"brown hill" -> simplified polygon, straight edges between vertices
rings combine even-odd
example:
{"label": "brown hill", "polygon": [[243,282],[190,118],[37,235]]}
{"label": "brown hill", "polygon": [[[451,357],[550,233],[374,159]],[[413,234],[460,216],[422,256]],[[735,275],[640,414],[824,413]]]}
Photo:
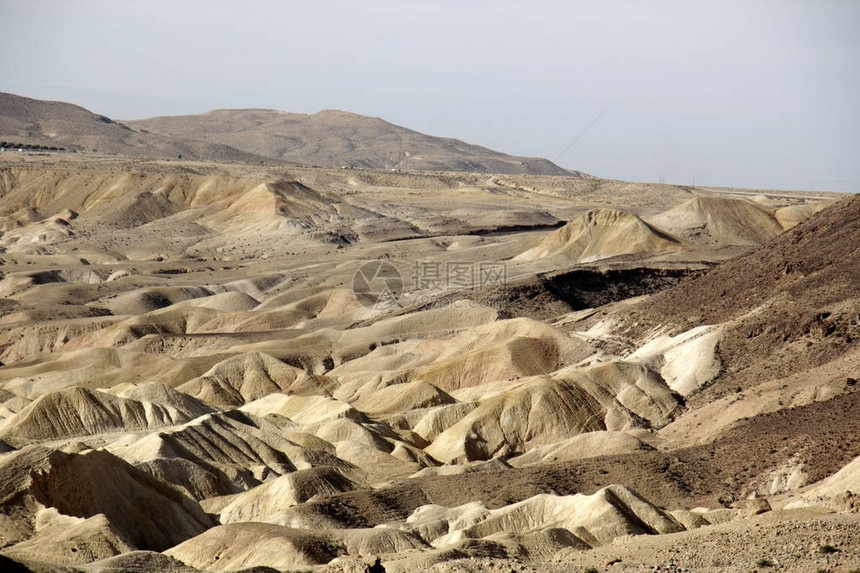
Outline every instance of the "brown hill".
{"label": "brown hill", "polygon": [[705,322],[721,322],[739,314],[753,310],[767,300],[783,293],[789,294],[796,300],[803,298],[826,304],[860,294],[860,194],[843,200],[820,212],[773,240],[721,265],[703,276],[696,278],[653,298],[647,305],[651,312],[664,312],[669,315],[670,305],[674,314],[687,317],[697,311]]}
{"label": "brown hill", "polygon": [[386,169],[452,171],[499,173],[530,173],[546,175],[571,175],[546,159],[516,157],[453,139],[430,136],[389,123],[381,119],[341,111],[327,110],[309,115],[262,109],[240,109],[236,110],[216,110],[197,115],[160,117],[126,122],[134,128],[175,138],[223,144],[254,154],[301,164],[325,166],[343,166]]}
{"label": "brown hill", "polygon": [[198,115],[161,117],[119,122],[69,103],[39,100],[0,92],[0,142],[145,157],[199,159],[213,161],[247,162],[274,161],[305,165],[410,170],[553,175],[582,175],[564,169],[545,159],[516,157],[454,139],[430,136],[374,118],[346,112],[326,110],[310,115],[258,109],[218,110]]}
{"label": "brown hill", "polygon": [[[777,380],[829,364],[856,351],[860,334],[857,310],[860,306],[860,195],[843,200],[818,213],[785,233],[737,258],[728,261],[699,277],[682,281],[678,287],[663,292],[625,311],[623,321],[630,326],[628,332],[634,337],[660,324],[681,331],[703,324],[723,324],[724,333],[719,348],[721,362],[730,365],[701,400],[707,402],[724,394],[769,380]],[[855,376],[848,365],[849,372],[837,369],[815,373],[816,383],[821,385],[830,380],[844,381],[846,375]]]}
{"label": "brown hill", "polygon": [[80,151],[97,151],[102,153],[149,157],[176,157],[180,155],[190,159],[203,159],[223,161],[250,161],[257,162],[263,158],[216,143],[196,141],[186,141],[139,131],[128,126],[69,103],[38,100],[0,92],[0,140],[22,144],[60,147]]}

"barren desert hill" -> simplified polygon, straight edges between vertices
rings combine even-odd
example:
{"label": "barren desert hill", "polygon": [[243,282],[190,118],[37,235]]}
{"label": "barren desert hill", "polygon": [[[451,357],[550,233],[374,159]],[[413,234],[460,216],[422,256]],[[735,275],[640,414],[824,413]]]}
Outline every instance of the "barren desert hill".
{"label": "barren desert hill", "polygon": [[337,167],[348,166],[380,169],[581,176],[579,172],[564,170],[546,159],[517,157],[454,139],[429,136],[379,119],[341,111],[324,111],[311,115],[257,109],[219,110],[197,115],[165,117],[120,122],[69,103],[39,100],[0,92],[0,140],[13,144],[24,144],[135,157],[203,160],[211,162],[245,162]]}
{"label": "barren desert hill", "polygon": [[25,144],[61,147],[72,150],[145,157],[171,157],[204,158],[221,161],[258,161],[263,158],[221,144],[179,140],[152,134],[143,133],[128,126],[70,103],[39,100],[0,92],[0,140],[15,144]]}
{"label": "barren desert hill", "polygon": [[[543,491],[592,491],[602,479],[630,485],[657,503],[673,506],[683,499],[692,504],[734,503],[739,508],[748,496],[788,495],[803,484],[823,478],[854,459],[860,453],[856,427],[858,396],[855,377],[858,371],[856,251],[860,242],[856,220],[859,201],[855,198],[842,201],[776,239],[735,260],[728,261],[702,277],[684,282],[633,306],[630,321],[646,321],[646,326],[659,327],[677,313],[682,319],[693,311],[702,312],[702,304],[720,304],[723,298],[736,305],[728,314],[704,316],[728,322],[718,349],[721,371],[704,392],[694,394],[684,407],[688,411],[658,432],[677,442],[682,434],[686,441],[700,445],[600,456],[563,462],[559,447],[542,464],[515,457],[509,461],[522,469],[495,468],[453,477],[423,477],[382,488],[373,493],[347,493],[307,506],[304,511],[326,513],[325,504],[346,505],[354,511],[351,519],[374,523],[381,499],[389,500],[388,511],[411,512],[416,505],[429,503],[457,505],[475,495],[500,507]],[[773,336],[761,344],[753,342],[746,356],[740,355],[732,328],[741,325],[755,301],[745,297],[749,288],[777,297],[785,285],[779,283],[788,261],[804,266],[805,278],[791,278],[795,312],[815,323],[827,320],[828,309],[847,309],[844,325],[834,328],[801,323],[795,331],[779,320],[774,323]],[[709,350],[701,345],[686,353],[663,352],[657,365],[694,363]],[[735,390],[738,370],[748,369],[755,364],[758,380]],[[709,390],[724,390],[731,384],[731,394],[726,401]],[[721,285],[719,294],[702,293],[703,285]],[[500,408],[495,419],[511,419],[517,414]],[[720,419],[713,410],[726,411],[734,419]],[[810,352],[809,362],[790,357]],[[746,281],[736,274],[739,268],[747,268]],[[622,306],[614,311],[623,315],[631,308]],[[853,477],[848,492],[860,485]],[[512,433],[514,427],[508,424],[501,432]],[[469,427],[481,438],[481,428]]]}
{"label": "barren desert hill", "polygon": [[[0,156],[0,555],[42,571],[220,571],[225,570],[402,571],[652,571],[671,562],[695,571],[745,573],[766,557],[787,571],[848,571],[860,565],[860,526],[855,489],[860,430],[856,321],[856,201],[820,201],[820,195],[771,193],[755,200],[703,189],[558,176],[290,167],[25,152]],[[666,212],[676,225],[670,232],[653,222]],[[692,241],[691,227],[704,228],[707,241]],[[749,231],[740,245],[725,228]],[[759,235],[752,227],[763,221],[779,222]],[[477,280],[487,267],[496,271],[485,284]],[[542,248],[551,256],[521,257]]]}
{"label": "barren desert hill", "polygon": [[555,256],[560,256],[582,262],[599,260],[617,255],[664,251],[678,248],[682,245],[678,240],[662,231],[651,226],[632,214],[621,211],[605,209],[596,209],[590,211],[566,225],[546,238],[539,246],[517,256],[516,260],[532,260]]}
{"label": "barren desert hill", "polygon": [[527,173],[547,175],[567,175],[571,173],[544,159],[515,157],[458,140],[430,136],[395,125],[378,118],[329,109],[309,115],[262,109],[237,110],[216,110],[197,115],[160,117],[125,122],[132,127],[172,137],[224,144],[247,152],[305,165],[362,167],[366,168],[434,171],[458,171],[492,173]]}
{"label": "barren desert hill", "polygon": [[[676,320],[699,312],[704,322],[723,321],[730,317],[749,312],[767,300],[786,292],[797,301],[811,299],[822,305],[860,296],[860,195],[848,196],[781,235],[716,268],[706,275],[676,289],[655,297],[646,304],[650,311],[672,317]],[[673,315],[667,312],[671,306]]]}
{"label": "barren desert hill", "polygon": [[[711,392],[726,392],[728,388],[746,387],[756,380],[783,377],[825,364],[856,351],[860,340],[860,324],[857,310],[860,306],[860,196],[844,199],[771,240],[738,257],[725,262],[702,276],[685,281],[676,288],[660,293],[631,309],[624,319],[628,324],[672,326],[675,332],[701,325],[724,324],[720,352],[726,364],[731,364]],[[828,381],[818,373],[820,385]]]}
{"label": "barren desert hill", "polygon": [[738,197],[705,197],[697,196],[675,208],[650,219],[652,224],[695,243],[719,242],[733,244],[755,245],[771,238],[790,226],[792,209],[795,211],[799,208],[790,208],[783,213],[782,219],[786,224],[781,224],[779,211],[772,211],[748,198]]}

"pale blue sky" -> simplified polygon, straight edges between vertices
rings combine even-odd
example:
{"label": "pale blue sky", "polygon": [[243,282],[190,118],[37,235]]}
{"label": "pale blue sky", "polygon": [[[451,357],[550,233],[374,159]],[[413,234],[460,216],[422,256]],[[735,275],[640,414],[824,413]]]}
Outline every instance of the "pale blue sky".
{"label": "pale blue sky", "polygon": [[[31,97],[69,101],[117,119],[204,112],[216,108],[264,107],[304,113],[340,109],[375,116],[429,134],[454,137],[510,153],[546,157],[566,166],[609,178],[705,185],[860,191],[860,0],[583,1],[375,0],[365,2],[248,0],[242,1],[0,0],[0,90]],[[576,144],[558,158],[575,136],[604,110],[608,110]]]}

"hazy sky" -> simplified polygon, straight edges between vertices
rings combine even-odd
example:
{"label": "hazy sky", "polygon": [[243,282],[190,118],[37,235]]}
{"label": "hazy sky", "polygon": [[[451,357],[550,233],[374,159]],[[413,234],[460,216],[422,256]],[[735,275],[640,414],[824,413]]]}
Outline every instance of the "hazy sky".
{"label": "hazy sky", "polygon": [[[454,137],[513,154],[544,157],[603,177],[688,184],[860,191],[860,0],[577,1],[401,0],[342,1],[0,0],[0,90],[32,97],[72,102],[117,119],[204,112],[216,108],[264,107],[311,114],[322,109],[339,109],[375,116],[429,134]],[[559,156],[575,137],[605,109],[606,113],[564,154]]]}

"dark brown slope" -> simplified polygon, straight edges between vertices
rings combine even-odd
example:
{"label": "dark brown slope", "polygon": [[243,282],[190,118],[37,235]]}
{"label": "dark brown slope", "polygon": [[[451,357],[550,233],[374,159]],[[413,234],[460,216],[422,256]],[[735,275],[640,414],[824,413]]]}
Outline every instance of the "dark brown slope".
{"label": "dark brown slope", "polygon": [[789,231],[737,258],[726,262],[700,277],[683,281],[675,288],[663,292],[641,303],[625,316],[630,338],[656,325],[667,324],[680,331],[701,324],[730,323],[719,350],[727,371],[707,392],[713,392],[709,399],[729,388],[745,387],[748,382],[780,378],[824,364],[849,352],[857,352],[860,336],[860,195],[842,200]]}
{"label": "dark brown slope", "polygon": [[60,147],[80,151],[96,151],[104,153],[157,158],[175,158],[180,155],[188,159],[201,159],[223,161],[259,161],[264,158],[218,143],[188,141],[142,132],[72,104],[60,102],[38,100],[0,92],[0,140],[20,144]]}
{"label": "dark brown slope", "polygon": [[126,122],[135,128],[172,137],[224,144],[251,153],[306,165],[364,167],[362,168],[499,173],[529,173],[547,175],[572,175],[546,159],[515,157],[457,140],[430,136],[389,123],[381,119],[339,111],[324,111],[311,115],[290,113],[274,110],[246,109],[242,110],[217,110],[198,115],[162,117]]}

